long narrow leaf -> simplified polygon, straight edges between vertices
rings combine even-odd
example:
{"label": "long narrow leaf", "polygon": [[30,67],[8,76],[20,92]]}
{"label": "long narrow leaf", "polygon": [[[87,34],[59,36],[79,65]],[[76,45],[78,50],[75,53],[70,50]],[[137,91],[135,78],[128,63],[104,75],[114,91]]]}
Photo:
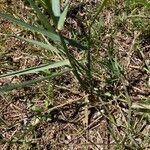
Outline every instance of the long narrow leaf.
{"label": "long narrow leaf", "polygon": [[33,67],[21,70],[12,72],[6,74],[0,75],[0,78],[9,77],[18,76],[26,74],[36,73],[42,71],[49,69],[56,68],[64,66],[69,66],[70,65],[68,60],[67,59],[65,60],[60,61],[53,63],[49,64],[45,64],[40,66]]}
{"label": "long narrow leaf", "polygon": [[44,80],[46,80],[52,77],[50,76],[46,76],[48,77],[44,77],[29,81],[26,81],[22,83],[14,84],[7,85],[0,87],[0,92],[5,92],[10,91],[14,89],[20,89],[24,87],[28,87],[38,82],[40,82]]}
{"label": "long narrow leaf", "polygon": [[43,16],[43,14],[37,6],[36,6],[34,1],[32,0],[28,0],[32,8],[33,8],[41,22],[44,26],[45,28],[53,32],[54,32],[54,29],[50,24],[47,18],[47,16],[46,18],[44,14]]}
{"label": "long narrow leaf", "polygon": [[71,70],[67,70],[59,73],[53,73],[52,75],[44,77],[36,78],[38,79],[23,82],[22,83],[14,84],[7,85],[0,87],[0,92],[5,92],[10,91],[14,89],[20,89],[24,87],[28,87],[32,85],[45,80],[55,78],[53,77],[59,76]]}
{"label": "long narrow leaf", "polygon": [[55,17],[59,17],[60,15],[60,0],[51,0],[52,2],[52,10]]}
{"label": "long narrow leaf", "polygon": [[27,23],[22,20],[16,18],[10,15],[6,14],[4,14],[0,12],[0,17],[2,17],[18,25],[30,30],[30,31],[34,32],[38,32],[48,37],[54,41],[60,41],[60,39],[57,33],[55,32],[45,30],[42,28],[31,25]]}
{"label": "long narrow leaf", "polygon": [[69,3],[68,3],[65,8],[61,15],[60,16],[58,23],[57,29],[60,30],[62,30],[64,26],[64,24],[67,14],[69,6]]}
{"label": "long narrow leaf", "polygon": [[44,3],[46,7],[45,7],[47,10],[49,14],[53,20],[54,22],[54,15],[52,9],[52,7],[51,0],[43,0],[43,4]]}
{"label": "long narrow leaf", "polygon": [[64,51],[61,49],[62,50],[58,49],[50,44],[48,44],[34,40],[21,37],[15,36],[17,38],[27,42],[33,44],[37,46],[41,46],[40,47],[48,50],[52,52],[58,53],[62,53]]}
{"label": "long narrow leaf", "polygon": [[[6,14],[0,13],[0,17],[2,17],[16,24],[26,28],[27,29],[33,32],[37,32],[42,34],[48,37],[55,42],[61,42],[60,35],[59,37],[58,33],[45,30],[42,28],[37,27],[29,24],[25,22],[10,15]],[[78,48],[86,50],[84,49],[87,49],[87,47],[83,46],[75,41],[74,40],[63,37],[65,39],[65,43]]]}
{"label": "long narrow leaf", "polygon": [[103,0],[103,1],[99,3],[102,5],[99,6],[97,11],[91,22],[89,27],[91,28],[95,21],[98,16],[103,9],[106,5],[108,1],[109,0]]}

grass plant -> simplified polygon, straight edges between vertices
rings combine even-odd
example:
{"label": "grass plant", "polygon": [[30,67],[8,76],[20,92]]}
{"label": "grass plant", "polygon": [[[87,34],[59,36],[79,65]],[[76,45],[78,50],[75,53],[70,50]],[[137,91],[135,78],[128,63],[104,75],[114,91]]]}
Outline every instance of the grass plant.
{"label": "grass plant", "polygon": [[[0,80],[18,78],[23,78],[27,76],[35,76],[36,78],[17,83],[4,84],[0,88],[0,93],[5,93],[6,98],[13,91],[29,88],[34,88],[34,85],[39,85],[42,95],[44,95],[44,105],[40,106],[35,102],[31,102],[29,107],[33,117],[24,121],[23,129],[15,134],[8,140],[0,137],[0,143],[3,145],[8,144],[7,148],[15,144],[19,144],[24,149],[43,148],[40,144],[36,145],[33,139],[38,139],[37,130],[44,124],[45,126],[52,122],[56,122],[60,119],[62,124],[65,123],[78,125],[75,119],[77,114],[81,111],[76,105],[75,110],[75,114],[66,121],[62,118],[67,118],[59,109],[69,105],[76,103],[83,108],[80,118],[84,127],[80,131],[76,129],[76,137],[84,137],[85,144],[81,149],[88,149],[92,148],[96,149],[107,148],[105,149],[132,150],[148,150],[150,141],[149,136],[149,106],[150,94],[149,83],[150,63],[149,46],[150,42],[143,36],[146,32],[148,37],[150,37],[148,15],[146,15],[150,10],[150,4],[148,0],[128,0],[119,2],[115,1],[104,0],[95,4],[96,11],[92,13],[88,8],[92,9],[92,2],[86,7],[87,11],[86,13],[87,17],[82,25],[86,28],[85,34],[78,38],[79,29],[68,31],[66,24],[67,18],[70,11],[74,13],[73,8],[73,2],[69,0],[62,1],[58,0],[27,0],[26,4],[28,8],[32,8],[34,17],[36,21],[30,23],[11,14],[0,12],[0,17],[20,27],[22,31],[28,32],[36,36],[33,38],[23,37],[9,32],[6,38],[14,38],[35,46],[44,49],[48,52],[46,63],[23,69],[0,74]],[[95,121],[91,122],[92,117],[98,114],[98,124],[104,122],[105,129],[107,134],[107,139],[103,138],[101,145],[91,140],[90,132]],[[63,91],[68,91],[79,97],[74,99],[70,97],[68,101],[55,106],[54,96],[58,87]],[[59,82],[60,86],[54,86],[59,78],[69,74],[74,80],[73,86],[77,85],[79,87],[78,92],[68,88],[67,82],[65,87],[60,85],[66,81]],[[67,33],[73,33],[76,38],[74,39],[67,36]],[[8,127],[3,117],[0,117],[0,123],[4,124]],[[88,1],[81,1],[82,5],[88,5]],[[71,139],[70,142],[77,139],[66,136]],[[58,57],[57,61],[50,57]],[[42,86],[47,91],[41,90]],[[41,83],[47,83],[44,87]],[[62,119],[58,118],[61,113]],[[38,55],[42,55],[42,50]],[[144,40],[144,46],[141,44]],[[59,149],[54,146],[53,149]],[[15,123],[11,128],[15,127]],[[69,78],[67,81],[70,83]]]}

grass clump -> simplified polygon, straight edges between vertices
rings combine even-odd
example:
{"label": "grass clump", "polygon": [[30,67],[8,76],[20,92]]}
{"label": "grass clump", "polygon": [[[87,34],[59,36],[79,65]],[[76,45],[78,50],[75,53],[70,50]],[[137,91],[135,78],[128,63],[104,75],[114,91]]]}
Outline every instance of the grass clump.
{"label": "grass clump", "polygon": [[[9,149],[11,145],[15,149],[80,149],[116,149],[120,150],[131,149],[149,149],[149,98],[150,94],[149,83],[149,43],[148,36],[149,24],[147,15],[149,11],[149,2],[132,0],[119,2],[106,0],[96,2],[90,1],[74,2],[67,0],[63,2],[58,0],[51,1],[43,0],[34,1],[32,0],[27,0],[26,3],[20,3],[28,10],[30,15],[21,19],[16,16],[20,15],[9,11],[12,15],[0,11],[0,17],[17,25],[15,29],[21,27],[17,32],[7,32],[7,37],[15,44],[11,46],[9,42],[3,43],[6,47],[10,47],[10,51],[5,50],[1,53],[7,57],[11,58],[12,64],[10,68],[10,59],[2,60],[3,63],[0,76],[1,84],[0,90],[2,99],[1,104],[1,112],[0,123],[1,137],[0,142],[3,149]],[[13,46],[22,41],[17,48],[12,52]],[[25,44],[23,49],[20,48]]]}

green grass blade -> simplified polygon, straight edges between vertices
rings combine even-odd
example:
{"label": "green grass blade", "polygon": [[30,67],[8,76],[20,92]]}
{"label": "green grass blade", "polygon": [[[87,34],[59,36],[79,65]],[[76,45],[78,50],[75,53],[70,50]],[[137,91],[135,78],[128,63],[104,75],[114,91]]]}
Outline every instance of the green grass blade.
{"label": "green grass blade", "polygon": [[0,78],[9,77],[20,76],[21,75],[35,73],[49,69],[56,68],[64,66],[69,66],[70,64],[68,60],[66,60],[68,59],[64,60],[52,63],[42,65],[38,66],[25,69],[17,71],[11,72],[6,74],[0,75]]}
{"label": "green grass blade", "polygon": [[[27,29],[33,32],[37,32],[46,36],[55,42],[61,42],[60,35],[59,37],[58,33],[50,31],[45,30],[45,29],[34,26],[29,24],[25,22],[10,15],[6,14],[0,13],[0,17],[4,18],[16,24],[26,28]],[[84,46],[83,46],[77,42],[71,39],[69,39],[65,37],[63,37],[65,41],[65,43],[83,50],[88,49]]]}
{"label": "green grass blade", "polygon": [[28,87],[38,82],[49,79],[50,78],[52,77],[50,76],[46,77],[45,77],[34,80],[28,81],[22,82],[24,83],[17,84],[13,84],[7,85],[0,87],[0,92],[5,92],[10,91],[14,89],[20,89],[24,87]]}
{"label": "green grass blade", "polygon": [[44,2],[46,6],[48,12],[51,16],[51,18],[53,21],[55,28],[57,25],[57,24],[60,14],[60,0],[44,0]]}
{"label": "green grass blade", "polygon": [[37,46],[41,46],[40,47],[48,50],[52,52],[59,53],[63,53],[63,50],[62,49],[58,49],[50,44],[51,43],[48,44],[34,40],[21,37],[15,36],[17,38],[27,42],[33,44]]}
{"label": "green grass blade", "polygon": [[61,15],[60,16],[57,27],[58,30],[62,30],[64,26],[64,24],[67,14],[69,6],[69,3],[68,3],[65,8]]}
{"label": "green grass blade", "polygon": [[32,8],[33,8],[41,22],[45,28],[49,30],[54,32],[54,29],[50,24],[46,16],[43,14],[42,13],[38,7],[36,6],[34,1],[32,0],[28,0],[28,1],[30,4]]}
{"label": "green grass blade", "polygon": [[94,17],[93,18],[89,27],[91,28],[95,21],[98,16],[106,5],[108,1],[109,0],[102,0],[104,1],[100,2],[101,4],[98,9]]}
{"label": "green grass blade", "polygon": [[40,82],[46,80],[51,79],[57,76],[59,76],[71,70],[67,70],[59,73],[53,73],[52,75],[44,77],[36,78],[38,79],[23,82],[22,83],[14,84],[7,85],[0,87],[0,92],[5,92],[10,91],[14,89],[20,89],[24,87],[28,87],[32,85]]}
{"label": "green grass blade", "polygon": [[60,0],[51,0],[52,2],[52,10],[55,17],[60,17]]}
{"label": "green grass blade", "polygon": [[2,17],[18,25],[30,30],[30,31],[34,32],[38,32],[48,37],[54,41],[60,41],[60,39],[56,32],[48,31],[47,31],[42,28],[37,27],[29,24],[25,22],[22,20],[16,18],[10,15],[6,14],[0,13],[0,17]]}
{"label": "green grass blade", "polygon": [[55,17],[53,13],[52,8],[51,0],[43,0],[46,7],[45,8],[51,17],[51,18],[53,21],[54,24],[55,22]]}

